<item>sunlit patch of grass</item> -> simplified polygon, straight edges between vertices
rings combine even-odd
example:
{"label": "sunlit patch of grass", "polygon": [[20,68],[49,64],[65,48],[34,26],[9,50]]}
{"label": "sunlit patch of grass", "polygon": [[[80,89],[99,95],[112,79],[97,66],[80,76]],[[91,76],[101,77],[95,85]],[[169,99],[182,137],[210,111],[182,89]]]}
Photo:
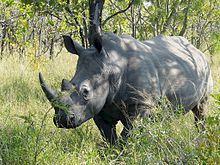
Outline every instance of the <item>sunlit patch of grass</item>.
{"label": "sunlit patch of grass", "polygon": [[215,63],[211,64],[212,73],[214,82],[214,91],[212,92],[216,93],[220,92],[220,52],[218,53],[214,55],[213,55],[212,59],[213,57],[213,62]]}
{"label": "sunlit patch of grass", "polygon": [[[209,106],[209,110],[205,132],[198,132],[194,125],[193,114],[189,113],[185,115],[174,113],[167,105],[157,106],[155,118],[146,118],[141,120],[137,120],[128,140],[128,141],[111,147],[103,141],[97,128],[92,120],[87,122],[78,128],[69,130],[56,128],[52,121],[54,111],[41,90],[38,80],[38,72],[41,71],[47,83],[53,87],[58,89],[63,78],[71,79],[76,63],[76,57],[64,53],[53,60],[39,59],[34,61],[29,58],[20,60],[16,57],[4,59],[0,62],[0,141],[0,164],[204,164],[220,164],[220,145],[219,141],[220,137],[219,98],[219,67],[218,62],[212,66],[214,80],[216,82],[213,94],[212,102]],[[121,125],[116,129],[121,131]],[[216,57],[216,62],[220,60]]]}

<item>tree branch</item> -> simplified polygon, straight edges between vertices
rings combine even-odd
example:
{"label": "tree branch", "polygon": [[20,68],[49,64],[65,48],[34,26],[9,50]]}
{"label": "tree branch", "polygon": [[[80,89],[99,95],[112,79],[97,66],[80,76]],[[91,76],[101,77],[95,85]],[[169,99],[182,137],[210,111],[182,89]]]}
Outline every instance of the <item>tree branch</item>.
{"label": "tree branch", "polygon": [[[59,16],[48,10],[46,10],[42,12],[44,12],[44,13],[49,15],[59,20],[60,21],[61,21],[64,19]],[[70,22],[66,16],[64,16],[65,20],[66,23],[72,26],[76,26],[75,27],[77,26],[72,22]]]}
{"label": "tree branch", "polygon": [[[70,10],[69,5],[70,4],[67,4],[67,7],[65,8],[68,13],[69,13],[71,17],[73,17],[74,20],[76,24],[79,28],[79,31],[81,39],[82,46],[85,47],[85,43],[84,38],[83,29],[80,24],[80,23],[74,13]],[[68,3],[70,2],[66,2]]]}
{"label": "tree branch", "polygon": [[131,0],[131,1],[127,7],[127,8],[124,9],[119,11],[108,17],[103,21],[102,26],[103,26],[111,19],[117,15],[125,12],[132,6],[135,0]]}
{"label": "tree branch", "polygon": [[172,20],[172,19],[177,12],[176,11],[176,10],[180,4],[177,2],[173,5],[170,14],[169,11],[168,5],[169,7],[168,1],[166,5],[167,5],[167,15],[166,20],[163,26],[162,32],[160,33],[165,33]]}

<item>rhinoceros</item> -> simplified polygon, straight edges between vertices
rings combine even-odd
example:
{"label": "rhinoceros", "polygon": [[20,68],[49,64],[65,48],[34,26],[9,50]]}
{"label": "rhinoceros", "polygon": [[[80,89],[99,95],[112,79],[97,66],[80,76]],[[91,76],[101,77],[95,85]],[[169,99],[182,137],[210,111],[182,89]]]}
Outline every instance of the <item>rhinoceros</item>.
{"label": "rhinoceros", "polygon": [[204,108],[213,85],[210,68],[204,55],[184,38],[180,36],[164,36],[160,35],[150,40],[141,42],[128,35],[118,36],[112,33],[104,33],[101,35],[95,35],[93,45],[89,48],[85,49],[81,45],[74,41],[68,36],[63,36],[66,49],[71,53],[78,55],[78,60],[75,74],[70,81],[63,79],[61,85],[61,94],[46,84],[41,73],[39,73],[39,78],[41,86],[46,96],[51,103],[55,110],[54,123],[58,128],[75,128],[92,118],[105,139],[113,145],[117,140],[116,125],[120,120],[124,127],[121,133],[122,138],[126,138],[129,132],[132,128],[132,122],[139,117],[148,117],[147,109],[139,108],[148,105],[144,105],[149,101],[144,101],[143,93],[147,95],[150,102],[158,103],[161,97],[166,97],[169,101],[173,109],[177,111],[180,104],[186,113],[192,110],[196,122],[204,119]]}

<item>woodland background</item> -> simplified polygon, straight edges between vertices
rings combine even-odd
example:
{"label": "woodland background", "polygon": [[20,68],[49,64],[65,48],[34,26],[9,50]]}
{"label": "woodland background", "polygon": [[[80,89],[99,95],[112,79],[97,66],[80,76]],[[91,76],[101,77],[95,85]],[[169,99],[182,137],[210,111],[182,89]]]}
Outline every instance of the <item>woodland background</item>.
{"label": "woodland background", "polygon": [[[130,1],[126,0],[101,0],[105,3],[102,13],[101,23],[102,31],[110,31],[119,34],[129,34],[138,39],[143,40],[149,39],[159,34],[168,35],[180,35],[185,37],[198,48],[213,55],[219,49],[220,31],[220,2],[217,0],[133,0]],[[70,34],[76,40],[77,40],[85,47],[89,47],[89,33],[90,19],[89,6],[94,0],[46,0],[1,0],[0,7],[0,58],[17,53],[22,57],[31,54],[36,57],[46,54],[51,58],[56,57],[63,47],[62,34]]]}

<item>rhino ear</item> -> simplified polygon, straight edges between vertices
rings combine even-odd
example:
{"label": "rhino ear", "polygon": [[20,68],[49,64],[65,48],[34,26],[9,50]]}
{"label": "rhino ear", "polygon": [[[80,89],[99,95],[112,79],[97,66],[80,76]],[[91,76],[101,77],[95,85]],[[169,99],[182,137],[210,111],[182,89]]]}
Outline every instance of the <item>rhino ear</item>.
{"label": "rhino ear", "polygon": [[93,40],[93,44],[95,48],[96,48],[99,53],[101,52],[102,48],[102,39],[100,34],[98,33],[94,35]]}
{"label": "rhino ear", "polygon": [[73,41],[70,36],[63,35],[64,43],[65,46],[68,52],[71,52],[69,53],[80,55],[80,54],[84,49],[81,45],[76,42]]}

